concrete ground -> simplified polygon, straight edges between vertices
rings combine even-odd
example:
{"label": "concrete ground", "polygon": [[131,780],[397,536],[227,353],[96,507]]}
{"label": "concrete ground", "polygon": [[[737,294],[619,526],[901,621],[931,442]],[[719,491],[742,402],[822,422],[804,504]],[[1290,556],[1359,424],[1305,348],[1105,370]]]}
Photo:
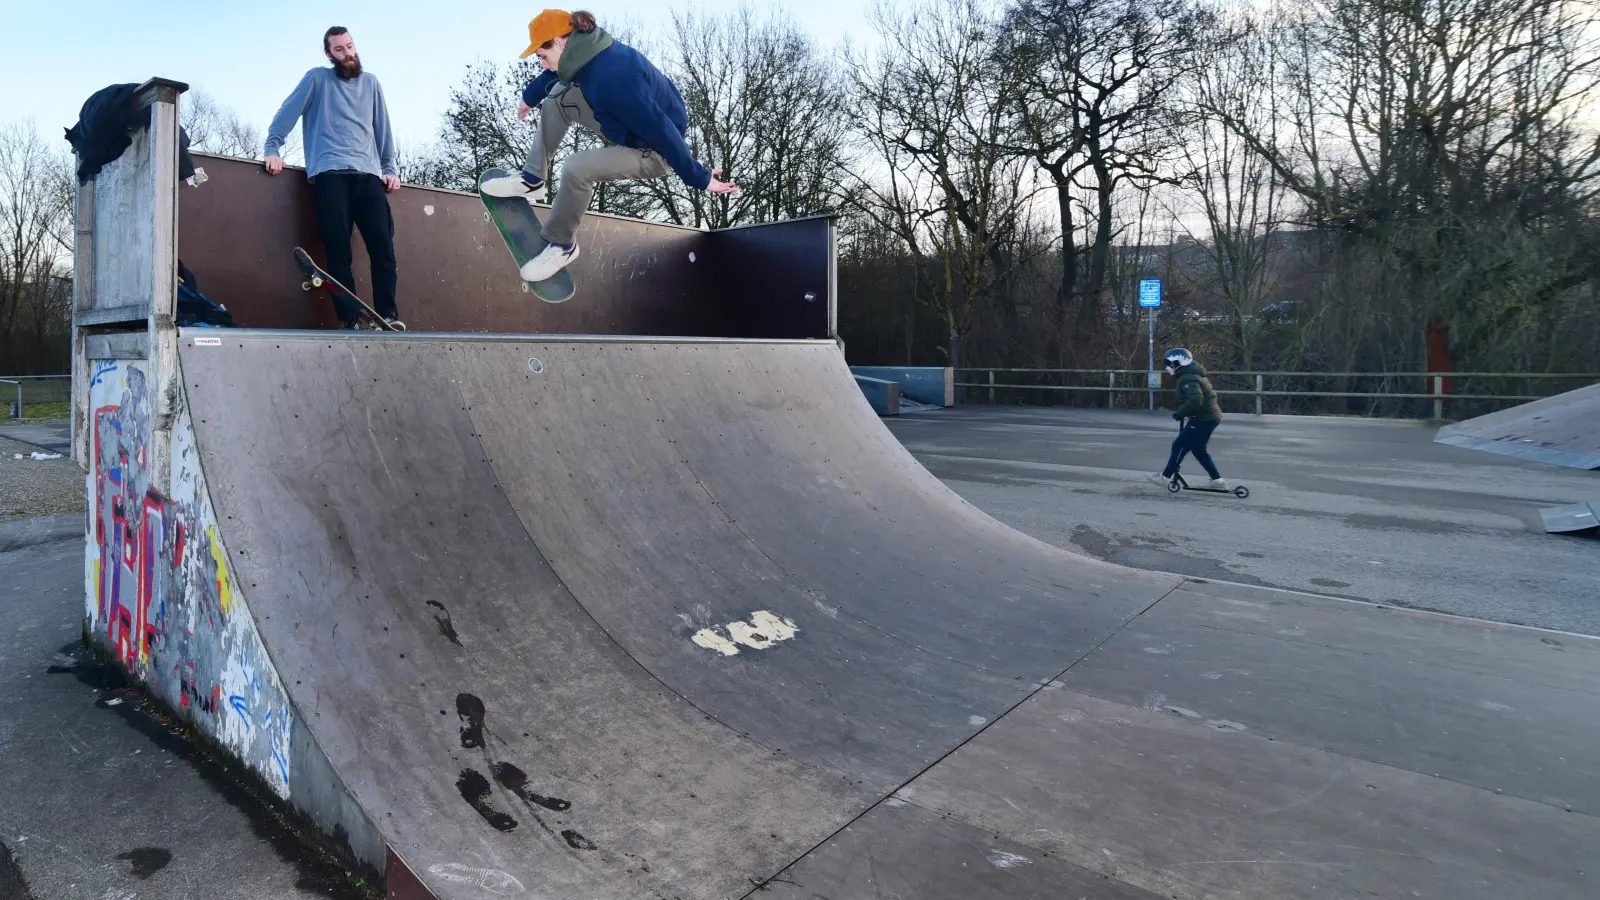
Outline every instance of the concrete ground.
{"label": "concrete ground", "polygon": [[[885,419],[892,431],[933,473],[978,507],[1013,527],[1048,542],[1128,566],[1300,590],[1589,634],[1600,634],[1600,540],[1589,536],[1557,536],[1544,533],[1538,508],[1600,498],[1600,473],[1527,462],[1431,443],[1436,429],[1418,422],[1345,418],[1230,415],[1211,440],[1210,451],[1227,479],[1252,489],[1250,498],[1189,492],[1173,495],[1143,479],[1163,466],[1177,425],[1165,412],[968,406]],[[1183,466],[1192,483],[1204,475],[1192,458]]]}
{"label": "concrete ground", "polygon": [[[1600,496],[1600,476],[1431,444],[1433,429],[1414,423],[1344,419],[1230,416],[1212,443],[1225,475],[1253,489],[1250,499],[1191,493],[1172,495],[1142,479],[1164,461],[1175,424],[1164,415],[1122,411],[965,407],[888,419],[889,427],[935,474],[989,514],[1043,540],[1128,565],[1219,579],[1265,584],[1587,633],[1600,633],[1600,540],[1543,534],[1537,508]],[[77,650],[82,610],[82,514],[0,522],[0,607],[8,612],[0,642],[0,898],[27,900],[177,898],[362,897],[362,890],[300,842],[291,829],[174,733],[109,671]]]}
{"label": "concrete ground", "polygon": [[344,873],[303,844],[294,831],[166,725],[110,670],[79,650],[83,604],[83,516],[79,514],[0,523],[0,608],[6,612],[0,628],[0,898],[7,900],[269,900],[322,897],[365,898]]}

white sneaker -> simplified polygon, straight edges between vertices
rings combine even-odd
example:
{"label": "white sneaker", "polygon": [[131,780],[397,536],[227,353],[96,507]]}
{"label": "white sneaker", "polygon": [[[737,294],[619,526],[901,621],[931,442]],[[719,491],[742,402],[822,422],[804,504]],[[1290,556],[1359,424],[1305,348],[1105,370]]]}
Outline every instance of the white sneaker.
{"label": "white sneaker", "polygon": [[532,283],[540,282],[550,278],[577,258],[579,254],[578,244],[574,241],[569,250],[555,244],[547,244],[541,252],[522,266],[520,272],[523,280]]}
{"label": "white sneaker", "polygon": [[1229,488],[1226,479],[1222,478],[1211,479],[1210,484],[1210,488],[1221,490],[1228,490]]}
{"label": "white sneaker", "polygon": [[522,197],[531,203],[544,200],[546,195],[546,185],[542,181],[536,186],[530,184],[521,172],[514,172],[509,174],[484,180],[480,184],[480,190],[485,194],[497,197]]}
{"label": "white sneaker", "polygon": [[1150,473],[1145,476],[1147,480],[1148,480],[1157,485],[1164,486],[1171,480],[1159,473]]}

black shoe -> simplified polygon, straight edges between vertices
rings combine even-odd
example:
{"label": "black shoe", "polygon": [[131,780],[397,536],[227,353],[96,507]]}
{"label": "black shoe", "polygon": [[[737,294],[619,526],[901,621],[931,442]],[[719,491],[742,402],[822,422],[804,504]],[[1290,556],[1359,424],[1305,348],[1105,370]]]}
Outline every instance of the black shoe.
{"label": "black shoe", "polygon": [[339,330],[363,330],[359,320],[350,320],[348,321],[342,321],[339,327]]}
{"label": "black shoe", "polygon": [[393,318],[385,316],[383,321],[392,329],[402,331],[407,330],[405,323],[396,317]]}

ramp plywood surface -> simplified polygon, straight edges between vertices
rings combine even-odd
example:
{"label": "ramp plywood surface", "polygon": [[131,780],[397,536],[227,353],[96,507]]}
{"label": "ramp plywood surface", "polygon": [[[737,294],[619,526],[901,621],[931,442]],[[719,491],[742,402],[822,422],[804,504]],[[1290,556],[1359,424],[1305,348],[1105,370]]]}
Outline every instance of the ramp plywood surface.
{"label": "ramp plywood surface", "polygon": [[[207,482],[239,585],[303,725],[418,885],[441,897],[744,898],[759,890],[792,897],[1095,897],[1380,895],[1593,897],[1583,870],[1600,833],[1590,812],[1596,771],[1594,641],[1415,615],[1392,623],[1370,607],[1119,568],[1036,541],[981,514],[919,466],[869,409],[834,343],[225,332],[219,345],[196,346],[189,330],[182,345],[183,378]],[[1250,671],[1272,690],[1209,677],[1227,666]],[[1494,741],[1432,732],[1491,729],[1511,715]]]}

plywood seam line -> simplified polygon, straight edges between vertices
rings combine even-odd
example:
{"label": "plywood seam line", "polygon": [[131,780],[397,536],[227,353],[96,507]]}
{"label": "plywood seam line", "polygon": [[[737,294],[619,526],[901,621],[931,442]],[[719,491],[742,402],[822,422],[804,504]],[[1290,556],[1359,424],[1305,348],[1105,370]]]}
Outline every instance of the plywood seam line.
{"label": "plywood seam line", "polygon": [[[1555,685],[1521,679],[1488,671],[1482,671],[1441,662],[1427,662],[1426,666],[1452,672],[1459,672],[1481,677],[1490,678],[1551,690],[1571,692],[1586,696],[1600,696],[1600,690],[1591,691],[1564,685]],[[1358,655],[1365,658],[1375,654],[1340,646],[1299,640],[1287,635],[1269,636],[1290,644]],[[1215,623],[1205,623],[1195,622],[1194,627],[1219,631],[1229,634],[1252,637],[1270,637],[1259,632],[1231,629]]]}
{"label": "plywood seam line", "polygon": [[1031,700],[1060,680],[1074,668],[1131,625],[1182,587],[1189,579],[1183,579],[1168,589],[1138,612],[1131,616],[1071,662],[1052,678],[1043,680],[1016,702],[986,723],[970,736],[957,744],[913,774],[894,789],[850,819],[829,834],[741,896],[738,900],[749,900],[755,894],[764,890],[780,875],[833,840],[850,827],[1000,722],[1025,703]]}
{"label": "plywood seam line", "polygon": [[1270,591],[1276,593],[1370,607],[1409,617],[1429,619],[1443,619],[1455,624],[1465,624],[1489,630],[1503,632],[1528,631],[1571,638],[1588,642],[1600,642],[1600,636],[1511,622],[1502,622],[1418,607],[1404,607],[1366,599],[1285,587],[1256,585],[1217,578],[1200,579],[1162,570],[1151,569],[1147,571],[1160,575],[1169,575],[1197,585],[1212,585]]}

